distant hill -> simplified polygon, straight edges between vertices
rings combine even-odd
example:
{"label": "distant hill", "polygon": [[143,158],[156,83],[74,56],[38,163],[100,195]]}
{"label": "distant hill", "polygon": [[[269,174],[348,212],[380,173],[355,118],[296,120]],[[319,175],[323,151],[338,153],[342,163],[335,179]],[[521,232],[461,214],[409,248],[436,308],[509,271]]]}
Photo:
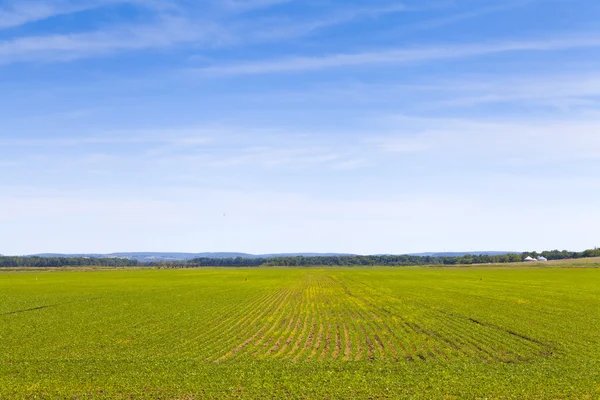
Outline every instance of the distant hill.
{"label": "distant hill", "polygon": [[[74,254],[46,253],[31,255],[27,257],[39,256],[37,257],[65,257],[69,258],[74,257],[101,258],[120,258],[145,262],[178,261],[183,261],[198,258],[211,258],[216,259],[235,258],[239,257],[244,258],[263,258],[286,257],[295,257],[299,256],[310,257],[353,256],[357,254],[335,253],[285,253],[263,254],[258,255],[254,254],[235,252],[213,252],[191,253],[167,252],[119,252],[115,253],[102,254],[96,253]],[[501,251],[474,251],[472,252],[432,252],[408,254],[414,256],[453,257],[460,257],[468,254],[475,255],[503,255],[515,252]],[[385,254],[388,255],[396,255],[394,254]]]}
{"label": "distant hill", "polygon": [[256,255],[252,254],[235,252],[214,252],[192,253],[149,252],[125,252],[121,253],[97,254],[98,253],[70,254],[48,253],[30,255],[27,257],[65,257],[69,258],[74,257],[103,258],[122,258],[144,262],[167,261],[183,261],[198,258],[211,258],[220,259],[241,257],[244,258],[261,258],[290,257],[303,256],[307,257],[330,256],[350,256],[353,254],[331,253],[289,253]]}

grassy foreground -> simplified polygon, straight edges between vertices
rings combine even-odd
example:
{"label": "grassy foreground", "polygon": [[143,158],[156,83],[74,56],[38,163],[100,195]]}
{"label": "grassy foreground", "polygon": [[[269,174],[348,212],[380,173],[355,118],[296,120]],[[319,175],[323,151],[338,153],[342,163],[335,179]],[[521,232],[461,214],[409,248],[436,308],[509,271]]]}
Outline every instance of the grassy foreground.
{"label": "grassy foreground", "polygon": [[467,268],[258,269],[133,270],[52,272],[44,271],[0,273],[0,399],[133,398],[315,398],[375,398],[600,399],[600,268],[521,268],[475,267]]}

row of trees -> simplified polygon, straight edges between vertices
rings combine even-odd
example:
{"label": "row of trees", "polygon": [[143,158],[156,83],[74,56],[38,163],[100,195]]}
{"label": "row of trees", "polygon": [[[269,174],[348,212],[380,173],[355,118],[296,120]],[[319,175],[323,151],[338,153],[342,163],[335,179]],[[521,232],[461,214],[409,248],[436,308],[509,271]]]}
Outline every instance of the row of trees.
{"label": "row of trees", "polygon": [[0,258],[0,267],[37,267],[41,268],[58,267],[96,266],[115,267],[138,266],[141,264],[134,260],[119,258],[98,258],[76,257],[20,257],[4,256]]}
{"label": "row of trees", "polygon": [[[483,263],[496,262],[518,262],[522,259],[520,255],[515,254],[504,256],[487,256],[483,255],[477,256],[453,257],[415,256],[406,255],[366,256],[322,256],[306,257],[302,256],[292,257],[254,258],[241,258],[243,257],[221,259],[205,258],[194,259],[186,262],[187,266],[303,266],[373,266],[377,265],[390,266],[446,265]],[[173,263],[174,266],[179,263]]]}
{"label": "row of trees", "polygon": [[557,250],[548,251],[544,251],[540,253],[535,252],[527,252],[523,253],[523,257],[531,256],[531,257],[535,258],[539,256],[545,257],[549,260],[553,260],[572,259],[581,258],[600,257],[600,248],[595,248],[593,249],[589,249],[582,252],[573,252],[565,250],[561,251]]}
{"label": "row of trees", "polygon": [[[574,252],[553,250],[540,253],[535,252],[513,253],[502,255],[475,255],[453,256],[422,256],[400,255],[368,256],[327,256],[303,257],[245,258],[240,257],[220,259],[210,258],[199,258],[185,262],[186,266],[196,267],[207,266],[337,266],[373,266],[377,265],[390,266],[446,265],[504,263],[520,262],[527,256],[537,257],[541,255],[549,260],[574,259],[579,258],[600,257],[600,248],[579,252]],[[182,263],[173,263],[174,266],[180,266]]]}
{"label": "row of trees", "polygon": [[110,267],[143,266],[194,267],[222,266],[235,267],[276,266],[399,266],[478,264],[519,262],[528,256],[535,257],[540,255],[550,260],[572,259],[594,257],[600,257],[600,247],[580,252],[560,251],[556,250],[540,252],[527,252],[520,254],[516,253],[501,255],[431,256],[392,255],[372,256],[332,256],[253,258],[199,258],[186,261],[144,263],[133,260],[118,258],[90,258],[78,257],[74,258],[60,257],[0,257],[0,267],[52,267],[75,266],[99,266]]}

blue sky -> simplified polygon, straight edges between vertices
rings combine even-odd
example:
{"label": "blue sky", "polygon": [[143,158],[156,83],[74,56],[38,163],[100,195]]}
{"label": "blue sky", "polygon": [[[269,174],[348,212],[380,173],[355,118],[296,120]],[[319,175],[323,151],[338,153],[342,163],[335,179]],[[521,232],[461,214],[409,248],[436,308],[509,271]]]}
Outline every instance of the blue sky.
{"label": "blue sky", "polygon": [[346,252],[367,254],[430,251],[584,249],[600,245],[600,2],[589,0],[409,0],[405,1],[257,0],[0,0],[0,253],[149,251]]}

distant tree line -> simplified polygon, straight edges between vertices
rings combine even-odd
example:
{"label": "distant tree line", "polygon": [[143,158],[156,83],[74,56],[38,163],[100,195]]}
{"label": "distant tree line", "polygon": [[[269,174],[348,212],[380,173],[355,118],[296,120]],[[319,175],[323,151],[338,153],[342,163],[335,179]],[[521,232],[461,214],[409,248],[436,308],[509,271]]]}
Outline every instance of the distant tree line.
{"label": "distant tree line", "polygon": [[0,257],[0,267],[66,267],[89,266],[112,267],[142,266],[163,267],[246,267],[269,266],[402,266],[478,264],[520,262],[527,256],[535,257],[542,256],[549,260],[573,259],[595,257],[600,257],[600,247],[579,252],[563,251],[556,250],[539,252],[525,252],[520,254],[514,253],[502,255],[475,255],[453,256],[422,256],[400,255],[362,256],[306,256],[259,258],[246,258],[242,257],[230,258],[200,258],[184,261],[170,261],[145,263],[134,260],[119,258],[90,258],[78,257],[74,258],[62,257]]}
{"label": "distant tree line", "polygon": [[37,267],[41,268],[54,267],[62,267],[95,266],[116,267],[137,266],[142,265],[138,261],[120,258],[98,258],[76,257],[36,257],[1,256],[0,259],[0,267]]}
{"label": "distant tree line", "polygon": [[[255,258],[198,258],[187,261],[183,264],[191,267],[214,266],[248,267],[255,266],[380,266],[404,266],[476,264],[503,263],[521,262],[527,256],[537,257],[542,256],[550,260],[574,259],[592,257],[600,257],[600,248],[579,252],[574,252],[553,250],[540,253],[535,252],[515,253],[500,255],[478,255],[450,256],[422,256],[400,255],[364,256],[318,256],[308,257],[304,256],[290,257]],[[182,266],[182,263],[154,263],[154,265],[165,265]]]}
{"label": "distant tree line", "polygon": [[580,258],[600,257],[600,248],[596,248],[592,249],[589,249],[582,252],[573,252],[565,250],[559,251],[560,250],[544,251],[540,253],[535,252],[527,252],[523,253],[523,257],[529,256],[535,258],[539,256],[545,257],[549,260],[575,259]]}

